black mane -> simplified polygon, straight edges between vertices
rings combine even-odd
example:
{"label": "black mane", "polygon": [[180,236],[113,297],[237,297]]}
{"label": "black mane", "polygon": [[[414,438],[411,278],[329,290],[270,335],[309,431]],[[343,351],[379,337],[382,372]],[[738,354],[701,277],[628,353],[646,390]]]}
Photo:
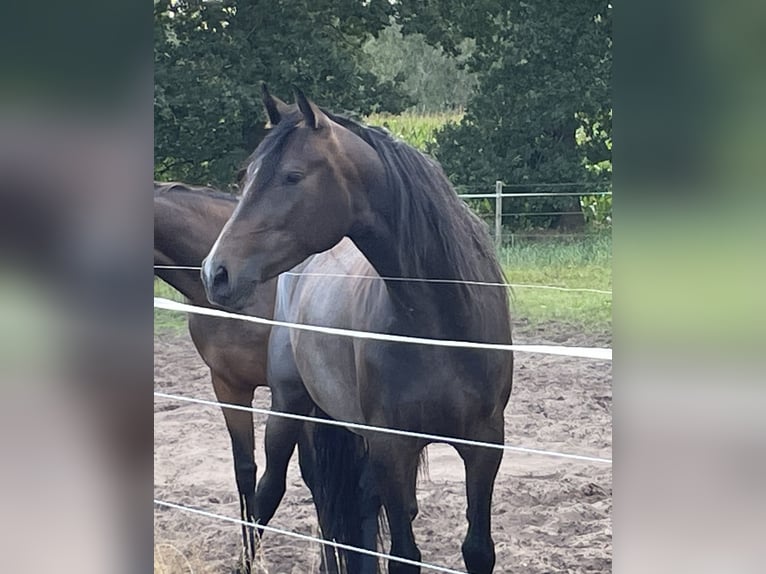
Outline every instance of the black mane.
{"label": "black mane", "polygon": [[[401,244],[406,247],[399,254],[403,270],[415,264],[410,276],[420,278],[503,282],[502,272],[496,262],[496,254],[485,225],[477,215],[460,199],[438,163],[434,159],[395,137],[383,128],[366,126],[342,116],[330,115],[332,120],[356,134],[376,151],[386,170],[387,188],[397,209],[394,220],[398,226],[397,233],[403,240]],[[434,256],[438,257],[442,253],[446,264],[439,277],[427,276],[426,269]],[[404,264],[404,260],[410,261],[409,265]]]}

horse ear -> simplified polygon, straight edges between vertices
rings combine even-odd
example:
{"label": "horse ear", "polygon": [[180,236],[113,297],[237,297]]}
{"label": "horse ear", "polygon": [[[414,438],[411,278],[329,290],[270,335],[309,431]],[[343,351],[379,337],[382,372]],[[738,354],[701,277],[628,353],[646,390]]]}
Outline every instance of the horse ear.
{"label": "horse ear", "polygon": [[327,121],[327,117],[316,105],[307,98],[300,89],[294,87],[296,99],[296,102],[300,110],[304,117],[306,124],[314,129],[320,129]]}
{"label": "horse ear", "polygon": [[268,118],[267,128],[271,128],[275,126],[281,121],[282,117],[289,114],[290,110],[290,106],[278,98],[270,94],[267,84],[265,82],[261,84],[262,94],[262,99]]}

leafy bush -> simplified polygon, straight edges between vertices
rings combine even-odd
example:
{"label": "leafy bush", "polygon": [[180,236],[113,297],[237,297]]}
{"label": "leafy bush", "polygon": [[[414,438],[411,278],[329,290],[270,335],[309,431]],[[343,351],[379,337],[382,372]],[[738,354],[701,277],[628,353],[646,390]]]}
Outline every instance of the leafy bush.
{"label": "leafy bush", "polygon": [[[505,198],[503,208],[505,214],[525,214],[504,217],[504,227],[513,231],[549,228],[561,218],[555,211],[582,211],[585,224],[592,228],[602,228],[611,225],[611,196],[582,196],[578,203],[578,197],[565,197],[541,198]],[[397,137],[424,152],[432,154],[440,149],[438,140],[447,130],[456,129],[463,116],[461,112],[425,114],[406,113],[401,115],[373,114],[366,118],[367,124],[384,127]],[[479,193],[484,194],[494,192],[495,178],[481,179],[482,169],[471,170],[470,165],[464,165],[469,174],[446,172],[459,194]],[[606,161],[596,166],[585,165],[584,177],[590,177],[593,181],[589,184],[593,191],[607,191],[611,187],[602,181],[604,176],[611,174],[611,162]],[[471,208],[491,225],[495,212],[494,199],[465,199]],[[552,191],[559,187],[540,187],[533,184],[527,188],[520,187],[507,188],[503,191],[523,192]],[[578,145],[586,145],[589,140],[585,135],[578,134]],[[581,191],[583,186],[573,186],[569,191]],[[462,154],[467,162],[474,156]],[[476,177],[470,176],[477,173]]]}
{"label": "leafy bush", "polygon": [[[611,159],[611,15],[611,4],[589,0],[554,0],[550,2],[536,2],[479,0],[465,4],[445,1],[400,0],[404,32],[421,32],[429,41],[452,53],[459,52],[458,45],[467,37],[475,42],[465,63],[466,70],[476,74],[478,85],[469,99],[460,123],[445,125],[436,136],[437,142],[432,150],[453,182],[468,187],[485,188],[497,179],[517,186],[518,192],[558,191],[560,196],[508,202],[513,212],[535,212],[539,216],[513,219],[509,224],[523,227],[538,226],[562,229],[582,229],[586,223],[578,198],[563,193],[601,191],[609,179],[608,170],[591,168],[608,164]],[[559,184],[554,190],[539,184]]]}
{"label": "leafy bush", "polygon": [[584,196],[580,198],[580,201],[586,221],[592,227],[598,228],[611,226],[612,221],[612,195],[602,195],[600,196]]}

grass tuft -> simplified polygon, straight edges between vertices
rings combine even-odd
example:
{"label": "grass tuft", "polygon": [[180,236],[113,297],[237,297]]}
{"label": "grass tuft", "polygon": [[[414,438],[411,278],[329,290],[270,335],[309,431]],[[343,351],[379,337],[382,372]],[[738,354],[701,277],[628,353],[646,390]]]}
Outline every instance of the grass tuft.
{"label": "grass tuft", "polygon": [[[513,247],[504,247],[500,253],[500,259],[509,282],[516,284],[526,284],[606,290],[612,290],[611,271],[611,234],[603,234],[560,239],[555,236],[535,241],[517,241]],[[514,289],[512,299],[514,318],[535,325],[551,321],[570,324],[585,331],[596,331],[611,330],[611,316],[612,298],[610,294],[583,292],[572,292],[518,287]]]}
{"label": "grass tuft", "polygon": [[[186,315],[182,313],[161,309],[154,309],[154,332],[168,332],[176,334],[186,331],[187,323]],[[186,302],[185,298],[179,292],[159,278],[155,278],[154,285],[154,296],[165,298],[184,303]]]}

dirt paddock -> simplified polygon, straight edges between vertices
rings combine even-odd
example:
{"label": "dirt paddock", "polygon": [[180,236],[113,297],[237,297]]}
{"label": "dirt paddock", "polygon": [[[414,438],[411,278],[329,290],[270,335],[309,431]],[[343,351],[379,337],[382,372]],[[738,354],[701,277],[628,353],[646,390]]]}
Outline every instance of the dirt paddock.
{"label": "dirt paddock", "polygon": [[[496,573],[611,572],[612,552],[611,519],[611,465],[507,452],[496,481],[493,506],[493,533],[497,556]],[[506,443],[549,450],[611,458],[611,362],[517,353],[513,390],[506,412]],[[154,428],[155,498],[238,518],[239,513],[229,440],[220,409],[156,398]],[[466,529],[463,466],[456,452],[443,444],[428,448],[429,474],[418,486],[419,513],[413,524],[423,561],[464,571],[460,548]],[[155,573],[229,573],[236,565],[240,543],[240,526],[167,508],[155,507]],[[209,374],[186,333],[155,335],[155,389],[164,392],[214,400]],[[270,574],[302,574],[318,571],[319,545],[280,535],[265,535],[261,568]],[[270,525],[299,533],[318,534],[310,493],[301,480],[295,455],[289,468],[287,493]],[[515,328],[515,342],[588,346],[611,346],[610,334],[584,335],[565,325],[549,324],[534,328],[522,325]],[[264,417],[256,415],[256,437],[259,471],[263,469],[262,448]],[[269,407],[269,390],[260,388],[256,394],[256,406]]]}

